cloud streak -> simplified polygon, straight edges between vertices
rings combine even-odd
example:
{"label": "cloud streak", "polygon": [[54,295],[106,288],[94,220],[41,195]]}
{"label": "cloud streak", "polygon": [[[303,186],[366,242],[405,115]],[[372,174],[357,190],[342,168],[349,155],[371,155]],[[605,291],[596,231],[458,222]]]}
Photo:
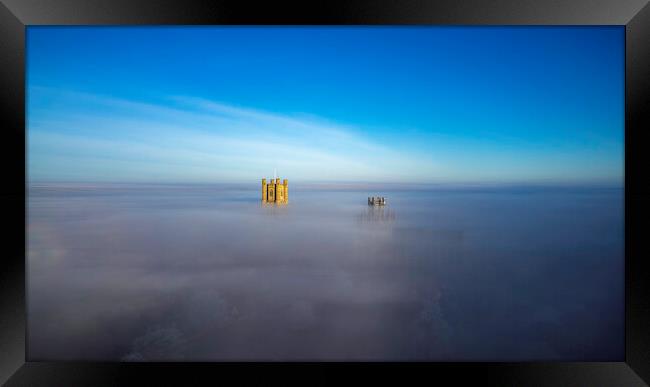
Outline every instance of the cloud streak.
{"label": "cloud streak", "polygon": [[353,128],[314,117],[284,115],[197,98],[172,96],[156,104],[84,93],[63,91],[35,87],[29,90],[33,98],[28,119],[29,176],[32,180],[79,179],[93,180],[240,181],[247,181],[269,175],[275,167],[283,175],[299,181],[405,181],[422,179],[430,165],[423,165],[428,162],[373,142]]}

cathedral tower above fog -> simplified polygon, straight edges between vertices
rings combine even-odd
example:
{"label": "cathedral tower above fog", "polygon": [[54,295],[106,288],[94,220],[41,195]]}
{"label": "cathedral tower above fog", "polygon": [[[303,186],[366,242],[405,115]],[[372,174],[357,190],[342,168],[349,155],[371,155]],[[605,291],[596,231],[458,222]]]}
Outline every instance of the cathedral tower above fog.
{"label": "cathedral tower above fog", "polygon": [[267,184],[267,179],[263,177],[262,182],[262,202],[277,203],[282,204],[288,202],[288,179],[284,179],[282,183],[280,182],[280,178],[270,179],[270,183]]}

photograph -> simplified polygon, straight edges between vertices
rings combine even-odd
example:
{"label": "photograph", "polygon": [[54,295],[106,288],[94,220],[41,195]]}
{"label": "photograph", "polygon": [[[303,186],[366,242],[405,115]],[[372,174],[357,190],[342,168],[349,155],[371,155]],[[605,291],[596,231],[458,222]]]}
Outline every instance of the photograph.
{"label": "photograph", "polygon": [[25,28],[25,250],[26,356],[28,361],[177,362],[271,361],[276,362],[422,362],[625,362],[625,131],[626,31],[624,25],[557,26],[397,25],[172,25],[166,26],[30,25]]}

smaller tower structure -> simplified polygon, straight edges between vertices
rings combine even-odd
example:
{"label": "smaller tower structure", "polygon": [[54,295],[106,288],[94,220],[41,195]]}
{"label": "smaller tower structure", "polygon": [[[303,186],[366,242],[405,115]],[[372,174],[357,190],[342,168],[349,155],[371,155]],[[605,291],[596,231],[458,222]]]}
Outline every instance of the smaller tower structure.
{"label": "smaller tower structure", "polygon": [[368,197],[368,205],[380,206],[384,206],[386,204],[386,200],[385,197]]}

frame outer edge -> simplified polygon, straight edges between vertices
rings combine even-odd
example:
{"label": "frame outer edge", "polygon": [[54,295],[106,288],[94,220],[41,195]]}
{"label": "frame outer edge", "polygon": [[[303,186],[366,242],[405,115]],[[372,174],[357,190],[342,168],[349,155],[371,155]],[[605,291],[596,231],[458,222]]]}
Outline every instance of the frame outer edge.
{"label": "frame outer edge", "polygon": [[[2,152],[6,180],[0,186],[0,201],[6,210],[1,218],[6,225],[3,240],[10,241],[15,238],[13,243],[7,243],[6,254],[19,254],[24,257],[24,251],[14,251],[15,240],[24,240],[25,158],[16,160],[15,149],[25,148],[25,54],[25,26],[22,20],[28,20],[27,24],[91,24],[95,23],[138,24],[145,22],[166,24],[174,22],[175,18],[145,17],[139,22],[124,9],[115,10],[110,14],[103,17],[82,12],[70,13],[65,8],[53,15],[38,7],[26,10],[15,0],[3,0],[0,4],[0,109],[5,137],[2,143],[7,152]],[[626,114],[625,162],[627,167],[634,165],[641,170],[639,162],[645,158],[639,132],[648,127],[647,113],[650,109],[649,91],[650,60],[650,7],[647,2],[634,2],[638,11],[634,17],[617,22],[624,16],[621,12],[630,10],[632,2],[628,1],[611,16],[608,24],[626,24]],[[649,248],[643,244],[644,231],[626,229],[626,247],[628,255],[633,253],[637,259],[634,266],[626,268],[627,285],[626,312],[626,364],[646,381],[650,381],[650,331],[650,301],[642,298],[648,294],[650,273],[643,260],[647,259]],[[0,315],[0,384],[4,383],[16,369],[25,363],[25,275],[24,258],[20,259],[22,265],[15,265],[12,257],[4,259],[0,274],[0,310],[12,312]],[[637,174],[631,179],[631,172],[626,172],[626,224],[639,224],[645,219],[650,219],[647,207],[650,200],[649,183]],[[497,19],[506,24],[567,24],[574,20],[574,24],[593,24],[602,20],[602,6],[598,11],[584,18],[572,13],[553,22],[546,14],[535,18],[515,14]],[[458,24],[447,20],[451,15],[439,15],[421,23]],[[584,1],[574,7],[584,11]],[[190,12],[177,17],[186,20]],[[628,210],[633,202],[635,215]],[[205,20],[195,15],[192,21]],[[636,223],[629,222],[628,216],[634,217]],[[32,6],[38,2],[24,0]],[[452,20],[456,17],[463,19],[462,15],[452,15]],[[4,3],[10,3],[11,12]],[[638,131],[631,134],[631,127]],[[16,224],[24,225],[21,230]],[[646,4],[642,9],[640,3]]]}
{"label": "frame outer edge", "polygon": [[25,26],[4,4],[0,4],[0,114],[3,132],[2,149],[0,156],[3,177],[0,192],[1,221],[3,225],[2,240],[3,253],[2,266],[0,270],[0,319],[0,384],[4,383],[25,361],[26,316],[24,243],[16,242],[25,239],[25,158],[16,157],[15,151],[25,147],[24,116],[25,95],[24,90],[24,77],[25,65],[24,48]]}
{"label": "frame outer edge", "polygon": [[[625,162],[626,166],[625,185],[626,198],[625,209],[626,224],[634,226],[626,230],[626,362],[647,384],[650,380],[650,301],[647,297],[650,292],[650,269],[647,260],[650,255],[650,250],[647,240],[647,231],[638,227],[650,218],[650,185],[647,176],[647,170],[642,164],[647,161],[646,132],[650,125],[647,114],[650,110],[650,4],[646,4],[630,21],[626,26],[626,61]],[[633,254],[635,259],[629,259]]]}
{"label": "frame outer edge", "polygon": [[491,0],[398,0],[325,0],[305,2],[238,0],[221,0],[217,1],[197,0],[188,1],[168,0],[55,0],[2,0],[25,25],[79,25],[98,24],[102,25],[163,24],[302,24],[411,24],[476,25],[624,25],[646,4],[648,0]]}

